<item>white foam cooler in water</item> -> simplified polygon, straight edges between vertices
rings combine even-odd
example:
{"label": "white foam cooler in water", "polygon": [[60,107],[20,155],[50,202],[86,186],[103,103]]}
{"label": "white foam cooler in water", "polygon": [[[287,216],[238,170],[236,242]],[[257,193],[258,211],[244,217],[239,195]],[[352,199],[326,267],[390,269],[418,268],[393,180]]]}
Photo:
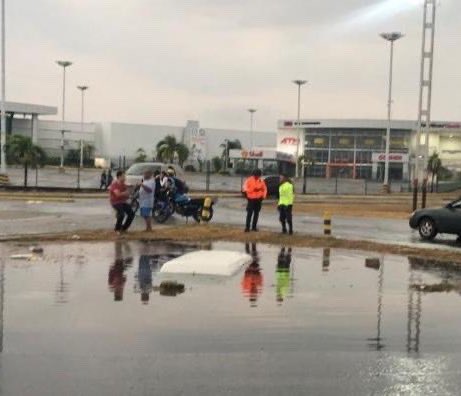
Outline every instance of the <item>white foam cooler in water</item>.
{"label": "white foam cooler in water", "polygon": [[159,272],[166,274],[207,275],[229,277],[234,275],[240,271],[242,267],[251,263],[253,258],[249,255],[241,252],[207,250],[205,251],[202,250],[189,253],[165,263]]}

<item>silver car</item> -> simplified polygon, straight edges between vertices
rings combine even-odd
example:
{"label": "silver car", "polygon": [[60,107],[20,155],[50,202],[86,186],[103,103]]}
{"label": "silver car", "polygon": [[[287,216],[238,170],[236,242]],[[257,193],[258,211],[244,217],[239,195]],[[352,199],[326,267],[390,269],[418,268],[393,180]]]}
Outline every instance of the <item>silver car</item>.
{"label": "silver car", "polygon": [[143,178],[144,172],[149,170],[153,172],[158,171],[167,171],[168,168],[172,168],[175,169],[176,175],[179,179],[183,181],[185,180],[184,173],[183,169],[179,165],[175,164],[165,164],[157,162],[144,162],[142,163],[136,163],[129,167],[126,173],[126,183],[129,185],[135,185],[141,183]]}

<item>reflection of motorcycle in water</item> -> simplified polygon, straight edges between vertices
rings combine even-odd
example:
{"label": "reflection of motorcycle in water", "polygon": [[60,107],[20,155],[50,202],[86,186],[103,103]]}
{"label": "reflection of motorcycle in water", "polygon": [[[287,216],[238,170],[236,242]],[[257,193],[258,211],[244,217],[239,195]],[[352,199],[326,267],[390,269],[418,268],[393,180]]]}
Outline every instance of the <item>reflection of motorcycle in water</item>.
{"label": "reflection of motorcycle in water", "polygon": [[242,291],[245,296],[249,298],[251,308],[252,307],[257,307],[257,302],[258,296],[262,293],[263,283],[263,277],[259,263],[259,256],[256,248],[256,244],[254,242],[251,246],[251,252],[249,243],[246,243],[246,253],[251,255],[253,259],[252,263],[248,267],[244,272],[244,276],[241,283]]}
{"label": "reflection of motorcycle in water", "polygon": [[[152,213],[154,220],[158,223],[164,223],[175,213],[187,218],[192,217],[197,222],[210,222],[214,213],[213,207],[215,202],[209,197],[193,199],[186,195],[173,194],[168,191],[166,191],[162,200],[157,200],[154,204],[153,213]],[[136,211],[139,207],[139,192],[135,191],[131,200],[131,204],[134,211]]]}

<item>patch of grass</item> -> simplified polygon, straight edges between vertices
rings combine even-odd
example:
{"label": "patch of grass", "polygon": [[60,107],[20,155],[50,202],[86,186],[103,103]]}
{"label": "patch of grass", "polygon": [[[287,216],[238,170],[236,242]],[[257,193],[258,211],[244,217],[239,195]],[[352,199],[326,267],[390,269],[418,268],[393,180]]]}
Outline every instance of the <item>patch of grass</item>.
{"label": "patch of grass", "polygon": [[[272,245],[312,248],[335,248],[368,251],[385,254],[391,254],[443,261],[452,263],[457,267],[461,267],[461,256],[458,252],[435,249],[423,249],[419,247],[412,247],[357,240],[350,240],[338,238],[304,234],[296,234],[291,236],[269,231],[246,233],[240,228],[231,226],[211,225],[182,225],[156,228],[154,232],[136,231],[128,233],[120,237],[124,240],[142,240],[188,242],[202,242],[225,241],[262,243]],[[113,241],[121,239],[114,232],[106,230],[87,231],[83,230],[79,232],[36,235],[9,239],[10,241],[31,242],[39,242],[50,241],[54,242],[65,241]]]}

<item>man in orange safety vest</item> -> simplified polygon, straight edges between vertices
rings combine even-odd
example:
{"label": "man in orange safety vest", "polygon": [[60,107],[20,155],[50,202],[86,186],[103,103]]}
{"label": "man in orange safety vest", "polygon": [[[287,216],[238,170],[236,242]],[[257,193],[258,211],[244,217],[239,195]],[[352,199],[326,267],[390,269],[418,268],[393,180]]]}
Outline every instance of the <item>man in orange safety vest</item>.
{"label": "man in orange safety vest", "polygon": [[263,179],[261,179],[262,173],[260,169],[255,169],[252,174],[245,182],[243,187],[243,191],[246,196],[247,200],[247,206],[246,211],[247,211],[245,232],[250,232],[250,225],[252,231],[258,231],[257,225],[262,204],[262,201],[266,198],[267,194],[267,187]]}

